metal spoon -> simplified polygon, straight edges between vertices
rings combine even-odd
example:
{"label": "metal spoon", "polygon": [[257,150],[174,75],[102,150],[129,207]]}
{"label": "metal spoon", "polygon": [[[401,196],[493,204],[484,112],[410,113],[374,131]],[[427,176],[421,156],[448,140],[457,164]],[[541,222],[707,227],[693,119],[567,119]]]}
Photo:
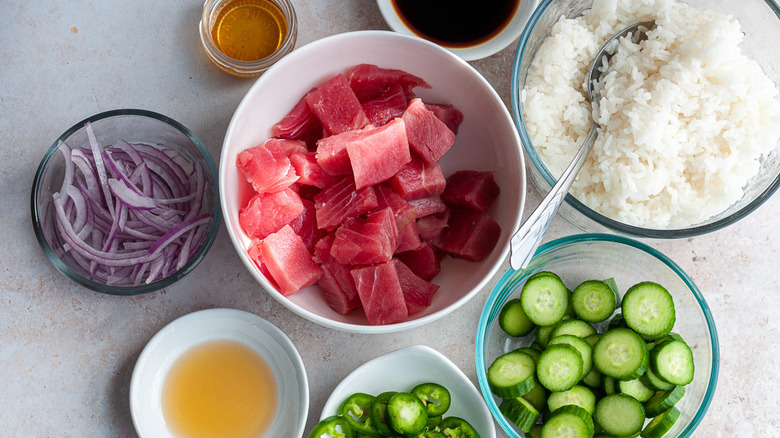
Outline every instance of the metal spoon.
{"label": "metal spoon", "polygon": [[[575,179],[594,144],[597,134],[597,124],[593,121],[589,130],[587,137],[570,164],[565,170],[555,185],[515,234],[512,236],[510,244],[511,249],[510,264],[513,269],[519,269],[527,267],[571,185]],[[602,59],[611,57],[617,44],[617,40],[630,34],[633,41],[637,43],[647,38],[646,32],[655,27],[655,21],[637,23],[627,27],[616,34],[603,45],[592,62],[587,78],[588,94],[589,101],[593,104],[597,101],[598,94],[594,88],[595,83],[599,80],[602,72],[598,70],[602,63]]]}

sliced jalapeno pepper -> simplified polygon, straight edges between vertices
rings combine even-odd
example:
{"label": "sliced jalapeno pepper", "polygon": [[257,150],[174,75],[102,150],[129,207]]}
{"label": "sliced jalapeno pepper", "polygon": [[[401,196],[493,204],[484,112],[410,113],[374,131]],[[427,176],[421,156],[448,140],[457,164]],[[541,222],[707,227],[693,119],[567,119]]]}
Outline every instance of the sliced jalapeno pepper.
{"label": "sliced jalapeno pepper", "polygon": [[341,416],[335,415],[322,420],[317,424],[307,438],[356,438],[353,430],[349,423]]}
{"label": "sliced jalapeno pepper", "polygon": [[450,416],[443,419],[437,428],[447,437],[452,438],[479,438],[479,435],[470,423],[459,417]]}
{"label": "sliced jalapeno pepper", "polygon": [[435,430],[438,426],[442,419],[442,417],[441,416],[437,416],[433,417],[429,415],[426,427],[427,430]]}
{"label": "sliced jalapeno pepper", "polygon": [[414,434],[414,438],[448,438],[443,433],[435,430],[427,430],[415,435]]}
{"label": "sliced jalapeno pepper", "polygon": [[338,414],[344,417],[356,433],[375,435],[380,435],[375,427],[373,422],[370,417],[370,407],[375,397],[365,393],[354,393],[345,400],[339,408]]}
{"label": "sliced jalapeno pepper", "polygon": [[426,407],[416,395],[406,392],[399,392],[389,399],[387,403],[387,414],[391,427],[397,432],[403,435],[413,435],[419,433],[425,428],[428,418]]}
{"label": "sliced jalapeno pepper", "polygon": [[429,417],[441,416],[449,409],[451,402],[451,393],[443,386],[436,383],[429,382],[420,384],[414,387],[410,392],[420,398],[426,407]]}
{"label": "sliced jalapeno pepper", "polygon": [[375,397],[370,406],[370,417],[374,427],[381,436],[389,436],[395,433],[391,427],[387,417],[387,402],[397,393],[394,391],[387,391],[389,392],[384,392]]}

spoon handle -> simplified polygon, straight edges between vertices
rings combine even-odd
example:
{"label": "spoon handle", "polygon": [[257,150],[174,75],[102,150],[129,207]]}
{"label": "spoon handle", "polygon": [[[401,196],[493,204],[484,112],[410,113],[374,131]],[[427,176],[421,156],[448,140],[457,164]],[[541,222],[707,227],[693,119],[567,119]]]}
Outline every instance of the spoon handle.
{"label": "spoon handle", "polygon": [[516,270],[527,267],[562,202],[594,144],[598,132],[594,123],[589,130],[587,137],[572,161],[563,173],[556,184],[519,229],[512,237],[510,244],[511,248],[510,263],[511,267]]}

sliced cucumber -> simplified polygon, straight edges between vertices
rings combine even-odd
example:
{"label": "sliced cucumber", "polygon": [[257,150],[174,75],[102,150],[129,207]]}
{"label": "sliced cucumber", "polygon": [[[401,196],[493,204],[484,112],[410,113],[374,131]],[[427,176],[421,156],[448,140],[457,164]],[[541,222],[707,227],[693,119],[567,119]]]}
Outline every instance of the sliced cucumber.
{"label": "sliced cucumber", "polygon": [[594,433],[594,426],[592,417],[587,411],[578,406],[568,405],[558,409],[547,419],[542,427],[541,438],[591,437]]}
{"label": "sliced cucumber", "polygon": [[634,379],[630,380],[622,380],[618,381],[618,388],[620,393],[631,396],[642,403],[647,401],[656,394],[656,391],[644,385],[640,379]]}
{"label": "sliced cucumber", "polygon": [[499,326],[509,335],[515,337],[525,336],[531,332],[535,326],[527,316],[522,308],[521,302],[519,298],[509,300],[503,307],[498,317]]}
{"label": "sliced cucumber", "polygon": [[610,395],[619,393],[618,380],[609,376],[603,376],[603,390],[606,395]]}
{"label": "sliced cucumber", "polygon": [[675,406],[682,398],[685,394],[685,388],[682,386],[677,386],[673,389],[668,391],[659,391],[647,401],[644,404],[646,416],[649,418],[657,416]]}
{"label": "sliced cucumber", "polygon": [[612,394],[605,397],[598,401],[595,408],[594,417],[595,421],[602,427],[604,432],[608,434],[622,437],[632,435],[641,431],[645,418],[645,413],[642,404],[632,397],[624,394]]}
{"label": "sliced cucumber", "polygon": [[499,405],[499,409],[502,414],[522,431],[528,433],[536,422],[540,415],[539,411],[528,401],[522,397],[517,397],[505,400]]}
{"label": "sliced cucumber", "polygon": [[592,390],[586,387],[580,385],[576,385],[567,391],[555,392],[551,393],[547,400],[547,405],[550,411],[554,413],[558,408],[568,405],[576,405],[586,410],[590,414],[594,413],[596,401],[596,397]]}
{"label": "sliced cucumber", "polygon": [[585,378],[592,369],[592,347],[583,339],[576,336],[567,334],[551,338],[548,344],[548,348],[553,345],[564,344],[574,347],[581,355],[583,362],[583,369],[581,379]]}
{"label": "sliced cucumber", "polygon": [[622,314],[627,326],[647,340],[655,340],[667,335],[673,328],[676,318],[675,308],[672,296],[663,286],[653,282],[643,282],[633,286],[628,290],[623,298],[622,307]]}
{"label": "sliced cucumber", "polygon": [[520,396],[528,392],[536,383],[534,377],[536,369],[536,362],[532,356],[522,351],[514,350],[495,359],[488,369],[487,374],[487,380],[492,392],[497,396],[504,399],[508,399]]}
{"label": "sliced cucumber", "polygon": [[645,385],[649,388],[654,389],[658,391],[665,391],[673,389],[675,385],[671,383],[667,382],[659,377],[653,372],[652,367],[648,367],[644,374],[640,378]]}
{"label": "sliced cucumber", "polygon": [[680,416],[679,410],[673,407],[665,412],[655,417],[650,421],[647,424],[641,433],[641,437],[646,438],[662,438],[672,427]]}
{"label": "sliced cucumber", "polygon": [[529,402],[541,413],[547,406],[547,401],[549,392],[540,384],[536,384],[526,393],[522,397]]}
{"label": "sliced cucumber", "polygon": [[608,284],[603,281],[597,280],[587,280],[576,287],[573,292],[572,297],[572,306],[575,313],[582,320],[592,323],[598,323],[606,320],[613,314],[617,306],[617,302],[615,294],[613,290]]}
{"label": "sliced cucumber", "polygon": [[536,349],[531,347],[521,347],[516,350],[523,352],[532,356],[535,362],[538,361],[539,356],[540,356],[543,349],[539,350]]}
{"label": "sliced cucumber", "polygon": [[550,326],[555,324],[561,320],[565,314],[569,298],[567,289],[562,281],[557,275],[547,272],[542,272],[533,275],[527,280],[522,289],[520,298],[523,310],[531,322],[539,326]]}
{"label": "sliced cucumber", "polygon": [[546,388],[551,391],[565,391],[573,387],[582,378],[583,360],[581,355],[575,348],[565,344],[550,345],[542,353],[537,364],[537,377],[540,383]]}
{"label": "sliced cucumber", "polygon": [[578,319],[564,319],[555,325],[549,337],[549,339],[564,335],[572,335],[583,338],[597,333],[596,329],[586,322]]}
{"label": "sliced cucumber", "polygon": [[593,389],[602,389],[602,381],[603,377],[601,373],[594,367],[592,367],[591,371],[581,380],[581,384],[582,383],[589,387]]}
{"label": "sliced cucumber", "polygon": [[647,347],[645,341],[631,329],[619,328],[608,331],[601,336],[594,346],[593,351],[594,366],[603,374],[621,380],[628,380],[637,378],[642,375],[647,368],[649,361]]}
{"label": "sliced cucumber", "polygon": [[666,381],[676,385],[687,385],[693,380],[694,372],[694,362],[692,353],[686,342],[674,340],[663,342],[654,346],[650,356],[650,365],[656,375]]}

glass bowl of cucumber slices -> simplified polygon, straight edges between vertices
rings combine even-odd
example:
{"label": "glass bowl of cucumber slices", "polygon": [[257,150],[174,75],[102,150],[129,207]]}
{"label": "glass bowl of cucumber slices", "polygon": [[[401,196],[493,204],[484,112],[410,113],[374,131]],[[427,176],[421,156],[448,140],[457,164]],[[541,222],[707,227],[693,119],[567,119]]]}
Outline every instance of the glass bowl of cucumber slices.
{"label": "glass bowl of cucumber slices", "polygon": [[501,277],[488,298],[479,321],[476,342],[476,366],[480,389],[488,407],[500,427],[511,437],[557,436],[561,430],[576,430],[579,436],[640,436],[650,438],[690,437],[706,413],[716,389],[719,366],[719,346],[715,324],[704,297],[688,275],[669,258],[647,245],[622,236],[602,234],[581,234],[555,240],[541,246],[526,270],[509,270]]}

